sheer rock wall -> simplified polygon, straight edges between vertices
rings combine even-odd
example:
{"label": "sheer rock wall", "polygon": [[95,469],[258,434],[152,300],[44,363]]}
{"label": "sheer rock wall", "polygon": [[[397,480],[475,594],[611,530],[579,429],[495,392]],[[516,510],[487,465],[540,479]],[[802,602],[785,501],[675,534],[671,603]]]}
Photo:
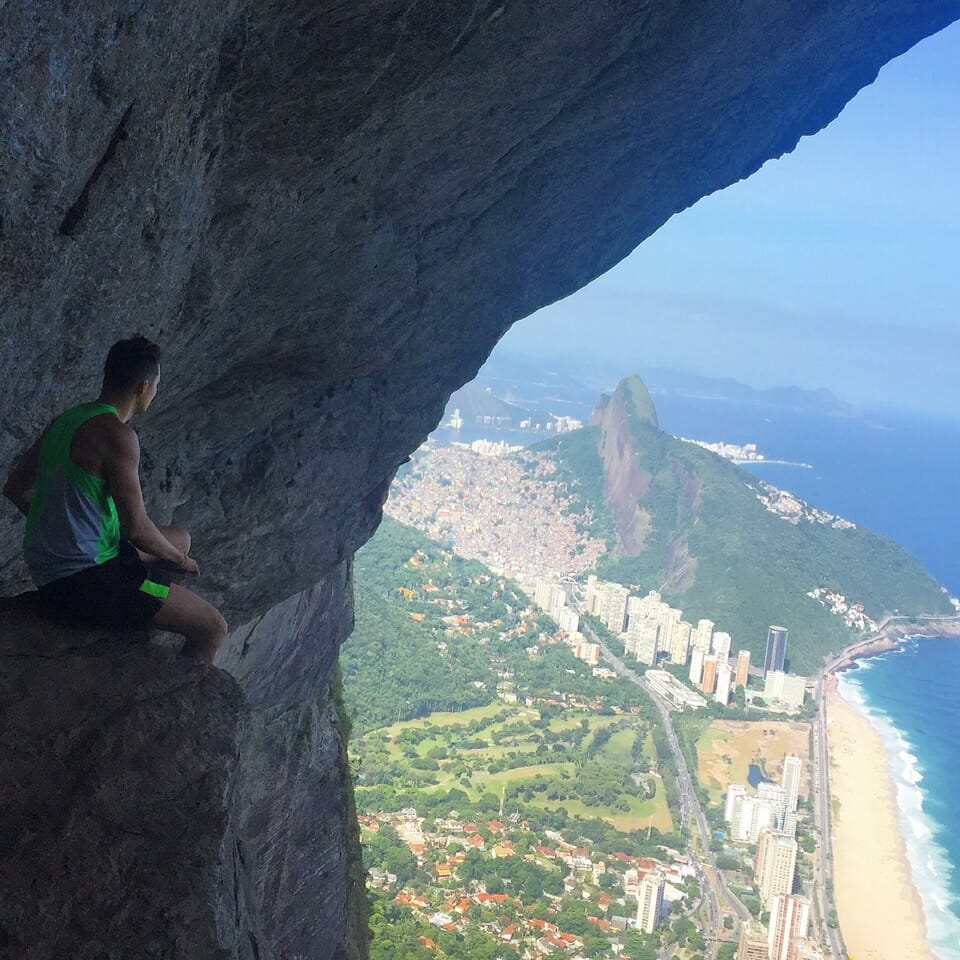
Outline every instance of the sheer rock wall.
{"label": "sheer rock wall", "polygon": [[[200,587],[238,625],[222,664],[236,674],[252,706],[250,721],[237,724],[242,829],[256,854],[249,873],[264,930],[280,957],[330,958],[347,947],[342,751],[328,696],[331,664],[350,624],[349,559],[375,527],[393,471],[435,425],[450,392],[472,376],[506,327],[538,307],[573,291],[619,260],[675,212],[747,174],[827,123],[884,62],[960,15],[960,0],[821,0],[817,2],[603,2],[472,0],[332,3],[315,0],[79,0],[6,0],[0,7],[0,318],[3,332],[0,458],[8,464],[58,408],[95,394],[104,351],[112,340],[138,330],[161,341],[166,351],[160,397],[141,424],[144,488],[153,516],[190,525],[203,571]],[[24,587],[18,552],[20,521],[9,509],[0,518],[0,576],[7,593]],[[37,896],[8,873],[2,900]],[[48,681],[70,685],[66,670]]]}

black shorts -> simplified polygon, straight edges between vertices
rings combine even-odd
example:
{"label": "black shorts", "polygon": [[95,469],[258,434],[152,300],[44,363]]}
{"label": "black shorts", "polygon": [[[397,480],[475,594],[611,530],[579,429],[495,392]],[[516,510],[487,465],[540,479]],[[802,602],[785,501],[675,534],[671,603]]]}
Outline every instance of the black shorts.
{"label": "black shorts", "polygon": [[169,591],[170,575],[159,568],[145,564],[131,543],[123,540],[117,557],[41,587],[38,591],[38,597],[46,613],[64,622],[109,627],[141,627],[147,625],[161,608]]}

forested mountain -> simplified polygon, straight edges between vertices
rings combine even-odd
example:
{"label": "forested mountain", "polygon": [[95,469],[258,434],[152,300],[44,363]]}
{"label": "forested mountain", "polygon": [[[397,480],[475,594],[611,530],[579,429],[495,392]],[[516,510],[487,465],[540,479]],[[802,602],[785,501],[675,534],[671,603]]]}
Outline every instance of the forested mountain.
{"label": "forested mountain", "polygon": [[734,645],[762,655],[767,626],[776,623],[790,628],[788,656],[794,672],[812,672],[820,665],[823,655],[850,642],[854,633],[840,617],[807,595],[817,587],[844,596],[850,605],[862,604],[866,615],[876,621],[895,611],[911,615],[953,613],[947,596],[915,558],[889,539],[826,514],[793,498],[782,498],[744,470],[706,450],[659,431],[650,395],[639,378],[631,377],[597,405],[590,427],[537,446],[558,462],[558,477],[594,515],[593,532],[607,537],[610,550],[598,561],[597,575],[644,590],[656,589],[690,621],[706,617],[734,636]]}

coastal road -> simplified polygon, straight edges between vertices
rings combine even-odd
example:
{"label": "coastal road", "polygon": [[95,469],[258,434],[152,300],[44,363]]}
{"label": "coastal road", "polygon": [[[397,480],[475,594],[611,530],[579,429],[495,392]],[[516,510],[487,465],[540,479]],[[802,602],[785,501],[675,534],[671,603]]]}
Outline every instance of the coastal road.
{"label": "coastal road", "polygon": [[814,872],[814,893],[820,924],[820,934],[835,959],[842,960],[846,957],[837,929],[829,925],[832,907],[827,891],[832,885],[832,826],[829,784],[829,760],[826,731],[825,674],[820,674],[817,687],[818,709],[813,726],[813,742],[811,779],[814,820],[819,837],[813,860]]}
{"label": "coastal road", "polygon": [[721,872],[717,869],[715,857],[710,848],[711,833],[699,800],[694,790],[692,779],[673,727],[668,706],[657,696],[644,679],[615,655],[585,623],[580,628],[589,633],[592,640],[600,645],[602,658],[621,676],[639,686],[653,702],[661,716],[669,745],[674,758],[681,797],[680,821],[685,826],[692,820],[700,837],[703,852],[701,861],[692,842],[688,846],[688,852],[696,869],[708,909],[709,919],[705,937],[711,945],[710,956],[715,956],[722,922],[721,904],[725,905],[730,913],[742,921],[750,919],[750,913],[726,885]]}

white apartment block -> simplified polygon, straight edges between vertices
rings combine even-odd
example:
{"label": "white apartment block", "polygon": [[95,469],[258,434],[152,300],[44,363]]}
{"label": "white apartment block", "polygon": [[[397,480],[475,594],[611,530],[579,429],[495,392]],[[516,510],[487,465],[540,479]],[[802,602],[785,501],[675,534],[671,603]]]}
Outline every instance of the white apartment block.
{"label": "white apartment block", "polygon": [[689,654],[690,642],[693,628],[691,624],[681,618],[674,627],[669,646],[670,661],[675,664],[682,665],[686,664]]}
{"label": "white apartment block", "polygon": [[798,805],[799,793],[802,770],[802,761],[800,757],[795,755],[787,755],[784,760],[782,783],[786,798],[788,812],[796,812]]}
{"label": "white apartment block", "polygon": [[702,619],[698,621],[696,630],[692,638],[692,646],[696,649],[702,650],[705,654],[711,652],[712,638],[715,622],[706,619]]}
{"label": "white apartment block", "polygon": [[714,698],[717,703],[725,706],[729,703],[732,681],[732,670],[728,660],[719,660],[717,667],[717,683]]}
{"label": "white apartment block", "polygon": [[762,904],[769,905],[772,898],[782,895],[792,893],[798,848],[796,840],[776,830],[763,830],[759,836],[755,866],[755,880]]}
{"label": "white apartment block", "polygon": [[702,680],[705,652],[702,648],[694,647],[692,651],[689,675],[689,679],[692,684],[699,686]]}
{"label": "white apartment block", "polygon": [[640,931],[646,933],[653,933],[662,915],[665,878],[663,872],[658,869],[649,872],[640,882],[637,897],[637,926]]}
{"label": "white apartment block", "polygon": [[717,631],[712,634],[712,650],[717,656],[719,660],[728,661],[732,645],[732,639],[729,633]]}

